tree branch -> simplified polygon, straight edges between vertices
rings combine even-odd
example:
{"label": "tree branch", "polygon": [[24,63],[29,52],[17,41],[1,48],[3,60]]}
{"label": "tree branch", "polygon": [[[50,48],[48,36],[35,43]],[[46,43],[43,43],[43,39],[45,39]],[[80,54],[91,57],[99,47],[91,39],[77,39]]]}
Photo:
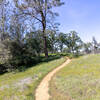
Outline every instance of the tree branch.
{"label": "tree branch", "polygon": [[22,13],[25,14],[30,15],[40,22],[42,22],[42,20],[41,20],[37,17],[33,15],[30,13]]}

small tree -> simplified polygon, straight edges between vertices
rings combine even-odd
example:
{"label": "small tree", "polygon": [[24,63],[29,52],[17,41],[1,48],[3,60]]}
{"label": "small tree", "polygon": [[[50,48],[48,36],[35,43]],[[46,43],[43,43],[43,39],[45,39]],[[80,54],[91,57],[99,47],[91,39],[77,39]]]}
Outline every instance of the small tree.
{"label": "small tree", "polygon": [[93,52],[96,53],[97,53],[98,47],[98,43],[95,38],[94,36],[92,39],[93,48]]}
{"label": "small tree", "polygon": [[92,45],[89,41],[88,43],[84,43],[83,45],[84,53],[88,54],[92,52]]}

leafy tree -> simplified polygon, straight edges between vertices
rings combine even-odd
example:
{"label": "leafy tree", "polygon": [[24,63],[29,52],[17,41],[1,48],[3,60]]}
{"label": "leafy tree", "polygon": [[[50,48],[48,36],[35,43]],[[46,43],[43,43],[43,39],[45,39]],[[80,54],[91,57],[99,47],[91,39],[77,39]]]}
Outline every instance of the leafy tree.
{"label": "leafy tree", "polygon": [[82,41],[80,37],[79,37],[77,32],[73,31],[71,31],[71,32],[67,34],[66,43],[65,43],[71,53],[78,53],[82,46]]}
{"label": "leafy tree", "polygon": [[26,43],[27,47],[31,53],[33,53],[38,56],[40,56],[40,53],[43,52],[42,47],[43,49],[42,40],[41,31],[39,29],[38,31],[32,32],[27,34],[25,38],[26,39]]}
{"label": "leafy tree", "polygon": [[89,41],[88,43],[84,43],[83,46],[84,51],[87,55],[88,54],[92,52],[92,45]]}
{"label": "leafy tree", "polygon": [[98,47],[98,43],[95,38],[94,36],[92,39],[93,48],[93,52],[96,53],[97,53]]}
{"label": "leafy tree", "polygon": [[53,12],[52,8],[60,6],[64,3],[61,2],[61,0],[20,0],[22,1],[18,0],[15,0],[16,7],[20,9],[19,10],[22,12],[19,14],[24,15],[26,15],[31,16],[34,21],[34,19],[39,22],[39,26],[40,24],[42,29],[42,34],[44,46],[44,52],[46,57],[48,57],[47,42],[46,34],[46,30],[48,26],[51,27],[55,24],[52,23],[54,22],[53,18],[56,17],[54,16],[59,14]]}
{"label": "leafy tree", "polygon": [[2,63],[6,62],[6,61],[9,57],[9,52],[11,52],[7,49],[8,45],[5,45],[6,43],[9,39],[9,35],[7,31],[8,27],[7,25],[9,25],[7,23],[9,16],[8,12],[7,14],[8,10],[7,7],[9,6],[7,1],[5,0],[0,0],[0,9],[1,7],[0,12],[0,62],[2,62]]}
{"label": "leafy tree", "polygon": [[54,53],[55,51],[55,43],[57,42],[56,38],[56,34],[57,34],[55,30],[46,30],[47,36],[47,44],[48,50],[50,53]]}
{"label": "leafy tree", "polygon": [[62,33],[59,33],[58,37],[57,38],[59,47],[61,52],[63,51],[64,45],[66,41],[66,34]]}

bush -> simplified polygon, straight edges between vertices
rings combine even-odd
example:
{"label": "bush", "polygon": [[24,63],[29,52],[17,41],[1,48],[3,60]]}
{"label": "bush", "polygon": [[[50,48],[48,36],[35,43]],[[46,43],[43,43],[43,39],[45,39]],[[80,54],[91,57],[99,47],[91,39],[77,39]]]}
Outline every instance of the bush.
{"label": "bush", "polygon": [[1,64],[0,65],[0,74],[2,74],[6,72],[7,72],[5,65]]}

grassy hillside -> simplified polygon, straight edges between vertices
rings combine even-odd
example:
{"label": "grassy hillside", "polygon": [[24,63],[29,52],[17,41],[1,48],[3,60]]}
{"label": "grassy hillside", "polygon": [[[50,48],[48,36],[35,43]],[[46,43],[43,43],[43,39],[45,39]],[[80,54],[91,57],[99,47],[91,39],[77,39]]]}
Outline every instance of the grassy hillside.
{"label": "grassy hillside", "polygon": [[13,73],[12,71],[12,73],[8,73],[3,75],[0,75],[0,100],[34,100],[34,97],[35,89],[43,77],[49,72],[61,64],[67,59],[65,58],[61,58],[59,59],[43,63],[37,64],[39,65],[33,66],[33,67],[26,70],[22,72]]}
{"label": "grassy hillside", "polygon": [[50,84],[50,93],[52,97],[51,100],[100,100],[100,55],[86,55],[88,56],[84,56],[77,59],[72,60],[72,61],[69,65],[64,68],[59,72],[58,72],[52,80]]}

